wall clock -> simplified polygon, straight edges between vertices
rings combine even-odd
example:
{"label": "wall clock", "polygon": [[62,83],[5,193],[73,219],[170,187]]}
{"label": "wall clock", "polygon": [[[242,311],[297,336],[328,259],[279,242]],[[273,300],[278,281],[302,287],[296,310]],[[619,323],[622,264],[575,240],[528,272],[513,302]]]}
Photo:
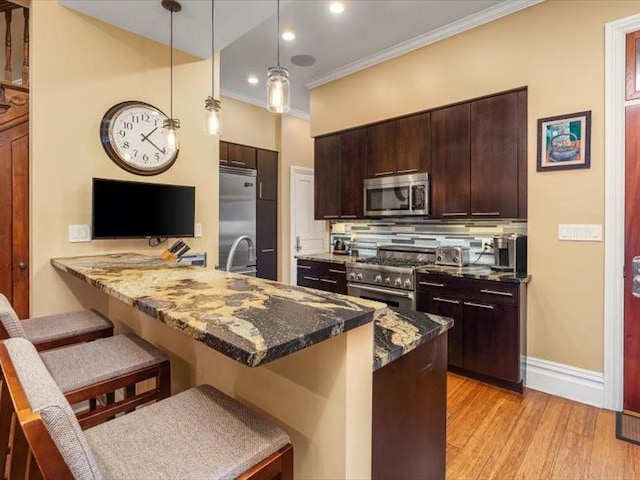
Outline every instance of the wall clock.
{"label": "wall clock", "polygon": [[139,175],[155,175],[163,172],[170,168],[177,158],[180,149],[170,149],[167,145],[167,132],[163,127],[163,121],[168,118],[162,111],[151,105],[140,101],[126,101],[115,105],[106,112],[101,122],[100,131],[101,142],[108,156],[120,167],[132,173]]}

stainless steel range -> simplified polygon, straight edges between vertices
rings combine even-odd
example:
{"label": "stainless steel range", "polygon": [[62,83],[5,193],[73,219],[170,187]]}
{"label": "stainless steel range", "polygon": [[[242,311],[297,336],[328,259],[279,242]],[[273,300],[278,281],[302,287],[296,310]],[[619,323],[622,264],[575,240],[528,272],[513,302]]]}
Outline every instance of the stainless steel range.
{"label": "stainless steel range", "polygon": [[361,259],[355,262],[347,263],[346,268],[349,295],[381,302],[400,308],[415,310],[415,269],[421,266],[435,263],[435,247],[422,247],[411,245],[392,245],[378,245],[378,252],[376,257]]}

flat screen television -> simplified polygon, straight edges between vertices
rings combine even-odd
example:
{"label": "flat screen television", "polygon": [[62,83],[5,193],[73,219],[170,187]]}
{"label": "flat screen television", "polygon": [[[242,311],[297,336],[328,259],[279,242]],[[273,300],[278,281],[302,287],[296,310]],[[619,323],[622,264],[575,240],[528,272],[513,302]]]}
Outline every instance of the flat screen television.
{"label": "flat screen television", "polygon": [[96,239],[194,237],[195,206],[195,187],[93,178],[92,199],[92,238]]}

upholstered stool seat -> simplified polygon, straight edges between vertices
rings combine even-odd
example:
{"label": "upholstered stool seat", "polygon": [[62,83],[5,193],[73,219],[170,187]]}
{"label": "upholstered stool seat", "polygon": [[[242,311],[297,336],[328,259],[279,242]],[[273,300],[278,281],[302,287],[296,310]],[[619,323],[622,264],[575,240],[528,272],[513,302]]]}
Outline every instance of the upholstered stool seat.
{"label": "upholstered stool seat", "polygon": [[40,353],[41,358],[58,386],[65,393],[115,378],[167,361],[167,356],[147,342],[132,334],[122,334],[64,348],[46,351]]}
{"label": "upholstered stool seat", "polygon": [[200,386],[95,427],[82,431],[68,403],[33,346],[23,338],[5,340],[0,346],[0,365],[6,380],[1,396],[10,398],[18,420],[16,431],[17,444],[11,463],[11,478],[16,474],[20,479],[29,459],[29,449],[32,454],[31,468],[38,468],[43,479],[177,479],[218,479],[251,478],[292,480],[293,452],[286,433],[243,405],[210,386]]}
{"label": "upholstered stool seat", "polygon": [[208,385],[201,385],[132,413],[84,431],[99,468],[105,478],[118,479],[139,479],[143,478],[166,479],[232,479],[288,444],[290,439],[282,430],[218,390]]}
{"label": "upholstered stool seat", "polygon": [[4,295],[0,294],[0,338],[23,337],[32,342],[39,351],[111,336],[113,335],[113,324],[98,312],[91,310],[84,310],[32,318],[20,321],[10,303]]}

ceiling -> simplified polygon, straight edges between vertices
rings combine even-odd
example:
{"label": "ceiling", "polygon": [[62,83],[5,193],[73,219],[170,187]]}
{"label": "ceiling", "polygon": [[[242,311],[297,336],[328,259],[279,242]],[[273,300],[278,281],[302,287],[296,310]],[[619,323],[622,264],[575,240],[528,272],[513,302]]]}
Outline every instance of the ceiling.
{"label": "ceiling", "polygon": [[[544,0],[344,0],[346,10],[338,15],[329,11],[329,0],[280,0],[280,31],[292,30],[297,37],[291,42],[280,40],[280,63],[290,71],[292,114],[307,118],[309,111],[309,88],[314,87],[538,3]],[[221,50],[221,90],[224,95],[263,106],[266,98],[265,80],[268,67],[276,65],[276,43],[277,35],[276,2],[263,0],[216,0],[215,50]],[[58,0],[62,5],[164,44],[169,44],[169,14],[160,5],[160,0],[130,0],[126,1],[100,0]],[[174,47],[202,58],[211,57],[210,2],[201,0],[181,0],[182,11],[174,15]],[[311,66],[297,66],[292,63],[291,56],[303,54],[313,56],[317,61]],[[256,75],[260,82],[253,86],[246,81],[249,75]],[[127,7],[126,16],[119,6]]]}

